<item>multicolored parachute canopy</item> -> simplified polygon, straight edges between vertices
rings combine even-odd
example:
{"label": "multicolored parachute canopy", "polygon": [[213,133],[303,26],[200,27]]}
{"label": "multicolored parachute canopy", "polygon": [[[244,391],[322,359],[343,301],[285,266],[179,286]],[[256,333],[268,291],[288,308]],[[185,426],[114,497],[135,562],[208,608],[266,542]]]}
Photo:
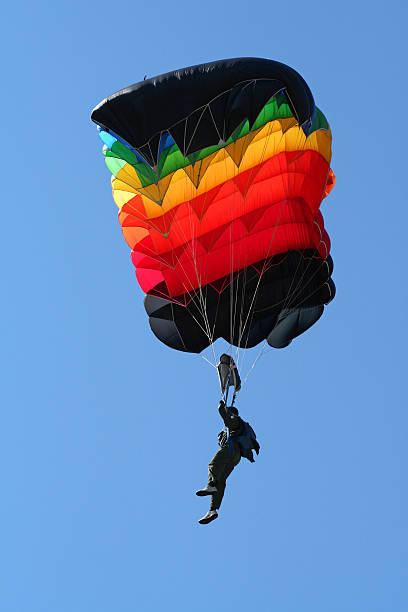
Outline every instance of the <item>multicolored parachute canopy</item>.
{"label": "multicolored parachute canopy", "polygon": [[132,251],[131,256],[140,286],[146,294],[145,306],[153,332],[164,344],[183,351],[200,352],[221,336],[236,347],[252,347],[266,338],[271,346],[282,347],[315,323],[335,293],[329,240],[319,206],[334,184],[334,175],[330,168],[331,152],[331,132],[323,113],[316,108],[309,87],[297,72],[281,63],[266,59],[240,58],[199,65],[168,73],[136,84],[107,97],[92,111],[92,119],[99,127],[107,166],[112,174],[113,197],[119,209],[119,219],[124,236]]}

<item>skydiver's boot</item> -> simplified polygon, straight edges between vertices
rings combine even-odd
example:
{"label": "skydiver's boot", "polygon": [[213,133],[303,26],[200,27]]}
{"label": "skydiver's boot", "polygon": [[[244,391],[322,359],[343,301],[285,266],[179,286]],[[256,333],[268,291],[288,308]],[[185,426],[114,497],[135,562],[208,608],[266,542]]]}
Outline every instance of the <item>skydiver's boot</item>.
{"label": "skydiver's boot", "polygon": [[218,514],[216,510],[209,510],[198,522],[201,524],[207,524],[214,520],[218,517]]}
{"label": "skydiver's boot", "polygon": [[208,483],[204,488],[197,491],[196,490],[196,495],[199,496],[204,496],[216,494],[218,490],[214,484],[210,483]]}

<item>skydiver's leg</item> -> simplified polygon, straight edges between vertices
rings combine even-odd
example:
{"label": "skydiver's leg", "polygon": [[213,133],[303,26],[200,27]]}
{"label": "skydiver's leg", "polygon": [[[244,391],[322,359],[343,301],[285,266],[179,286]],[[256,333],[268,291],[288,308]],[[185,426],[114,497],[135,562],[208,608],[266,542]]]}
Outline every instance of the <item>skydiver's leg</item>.
{"label": "skydiver's leg", "polygon": [[208,467],[209,477],[209,483],[214,484],[217,488],[217,493],[212,494],[211,501],[210,510],[216,510],[220,507],[225,491],[226,481],[234,469],[234,468],[239,462],[241,457],[239,448],[237,444],[233,444],[233,453],[232,458],[230,448],[227,446],[223,447],[213,458]]}
{"label": "skydiver's leg", "polygon": [[226,467],[224,472],[217,482],[216,481],[217,492],[211,496],[210,510],[219,510],[224,495],[226,484],[227,479],[234,469],[234,466],[230,464],[230,465]]}
{"label": "skydiver's leg", "polygon": [[[217,491],[218,487],[218,481],[222,483],[226,469],[231,463],[231,455],[229,447],[224,446],[215,454],[208,466],[208,482],[207,486],[200,490],[196,491],[196,495],[201,496],[211,495]],[[225,487],[225,481],[224,483],[224,489]]]}
{"label": "skydiver's leg", "polygon": [[231,464],[231,454],[229,446],[224,446],[216,453],[210,462],[208,466],[208,483],[217,485],[218,481],[222,481],[225,472],[228,465]]}

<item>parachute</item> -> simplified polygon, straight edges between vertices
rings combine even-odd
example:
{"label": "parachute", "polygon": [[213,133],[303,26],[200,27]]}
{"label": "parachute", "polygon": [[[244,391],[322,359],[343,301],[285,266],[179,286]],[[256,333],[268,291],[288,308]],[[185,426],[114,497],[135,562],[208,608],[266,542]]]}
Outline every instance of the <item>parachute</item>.
{"label": "parachute", "polygon": [[254,58],[237,58],[193,66],[145,80],[109,96],[93,110],[91,118],[99,127],[106,163],[112,175],[113,197],[119,209],[119,219],[124,237],[129,246],[138,281],[145,294],[145,307],[153,333],[168,347],[198,354],[221,337],[237,348],[251,348],[265,340],[273,347],[282,348],[316,323],[335,294],[329,238],[319,206],[334,186],[335,177],[331,169],[331,132],[327,119],[315,105],[309,86],[295,70],[277,61]]}

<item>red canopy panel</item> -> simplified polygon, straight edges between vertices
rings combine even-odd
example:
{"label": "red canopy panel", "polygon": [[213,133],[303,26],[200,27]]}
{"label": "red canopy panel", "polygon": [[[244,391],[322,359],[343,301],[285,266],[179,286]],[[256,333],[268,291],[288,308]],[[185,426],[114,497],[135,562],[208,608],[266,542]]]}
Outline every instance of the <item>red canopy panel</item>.
{"label": "red canopy panel", "polygon": [[209,246],[200,239],[196,239],[174,251],[159,256],[155,251],[150,236],[140,243],[140,250],[132,252],[132,260],[136,268],[137,277],[141,287],[146,293],[158,284],[165,282],[170,298],[189,292],[268,257],[289,251],[316,248],[322,258],[326,258],[330,250],[330,240],[325,230],[322,216],[319,211],[313,220],[301,200],[282,202],[268,208],[259,222],[249,231],[239,218],[233,222],[214,245]]}

